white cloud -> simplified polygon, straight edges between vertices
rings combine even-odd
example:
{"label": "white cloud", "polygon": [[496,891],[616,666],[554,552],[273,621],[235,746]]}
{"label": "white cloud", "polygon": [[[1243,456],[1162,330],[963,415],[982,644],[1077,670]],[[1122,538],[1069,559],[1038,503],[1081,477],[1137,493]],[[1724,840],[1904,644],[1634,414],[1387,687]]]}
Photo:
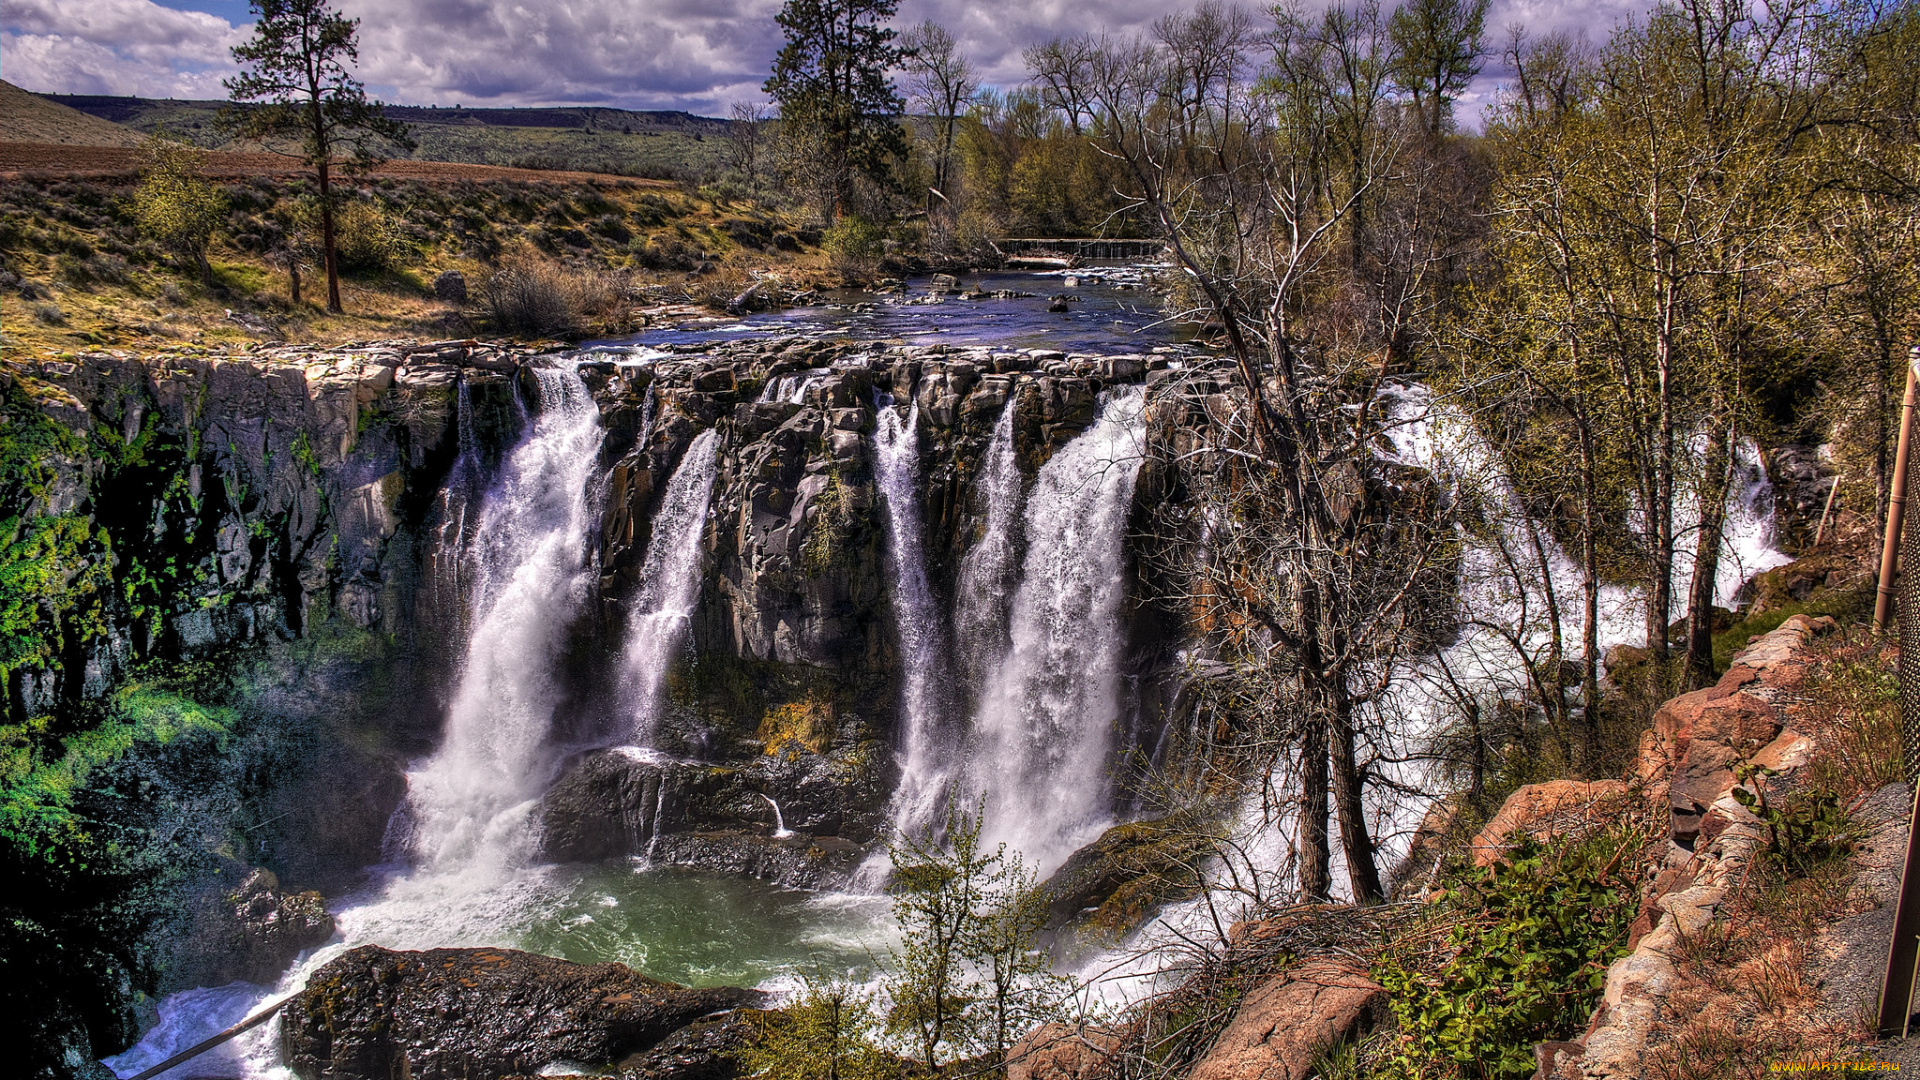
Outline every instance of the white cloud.
{"label": "white cloud", "polygon": [[[756,96],[781,38],[773,19],[781,0],[336,0],[344,13],[361,19],[359,75],[377,94],[396,103],[499,105],[605,104],[641,108],[677,108],[721,116],[730,101]],[[213,14],[173,10],[147,0],[10,0],[0,8],[0,77],[38,91],[220,97],[219,79],[234,70],[228,50],[248,33]],[[903,0],[897,23],[903,27],[929,18],[949,28],[990,83],[1006,86],[1024,81],[1023,49],[1058,35],[1142,30],[1174,6],[1165,0]],[[1489,18],[1489,38],[1503,43],[1508,25],[1521,21],[1537,32],[1584,30],[1598,43],[1628,14],[1646,9],[1646,0],[1586,0],[1574,5],[1535,0],[1498,0]],[[1504,74],[1490,64],[1469,101],[1484,100]]]}
{"label": "white cloud", "polygon": [[219,79],[232,70],[229,48],[245,35],[216,15],[165,8],[148,0],[91,0],[79,4],[45,0],[11,0],[0,14],[0,71],[7,80],[33,90],[163,97],[223,97]]}

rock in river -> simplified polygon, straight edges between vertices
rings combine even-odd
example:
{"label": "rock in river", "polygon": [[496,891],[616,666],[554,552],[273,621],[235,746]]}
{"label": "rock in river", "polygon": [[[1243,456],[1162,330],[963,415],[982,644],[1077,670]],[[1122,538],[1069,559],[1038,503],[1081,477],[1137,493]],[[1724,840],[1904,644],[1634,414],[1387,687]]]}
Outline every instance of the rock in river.
{"label": "rock in river", "polygon": [[383,1080],[400,1075],[416,1080],[477,1080],[534,1073],[557,1061],[600,1068],[655,1047],[672,1034],[716,1012],[760,1004],[763,994],[734,988],[689,989],[647,978],[620,964],[582,965],[551,957],[505,949],[447,949],[405,953],[363,945],[322,967],[282,1015],[283,1058],[303,1080]]}

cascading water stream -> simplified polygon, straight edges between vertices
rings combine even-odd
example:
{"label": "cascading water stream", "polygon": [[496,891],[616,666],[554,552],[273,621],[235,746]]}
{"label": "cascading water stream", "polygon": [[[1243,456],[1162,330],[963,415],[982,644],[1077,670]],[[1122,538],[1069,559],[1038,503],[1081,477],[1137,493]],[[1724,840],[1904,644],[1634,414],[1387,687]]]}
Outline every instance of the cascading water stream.
{"label": "cascading water stream", "polygon": [[524,854],[525,818],[545,779],[544,745],[557,695],[551,668],[567,629],[589,593],[588,534],[597,522],[589,480],[597,462],[601,428],[599,412],[585,384],[571,369],[532,369],[540,394],[540,409],[527,437],[510,455],[494,488],[487,494],[476,529],[474,621],[461,675],[450,706],[441,750],[408,776],[408,808],[413,854],[428,869],[445,870],[472,864],[511,865]]}
{"label": "cascading water stream", "polygon": [[[1406,661],[1392,677],[1387,706],[1396,717],[1373,766],[1388,782],[1369,791],[1369,824],[1386,868],[1429,805],[1428,799],[1409,794],[1436,787],[1423,764],[1428,742],[1471,695],[1489,707],[1500,701],[1527,700],[1533,692],[1530,667],[1547,653],[1549,590],[1559,605],[1569,658],[1578,659],[1584,600],[1580,568],[1543,524],[1529,519],[1497,450],[1483,438],[1470,417],[1417,384],[1382,391],[1384,432],[1397,462],[1426,470],[1457,504],[1464,501],[1476,509],[1479,528],[1463,531],[1456,594],[1458,608],[1469,615],[1453,642],[1436,654]],[[1294,817],[1268,808],[1285,805],[1293,792],[1277,791],[1247,801],[1233,826],[1235,865],[1211,871],[1227,891],[1169,908],[1124,954],[1095,956],[1082,969],[1101,981],[1093,996],[1119,1002],[1150,990],[1159,967],[1156,946],[1178,950],[1248,913],[1237,891],[1259,888],[1273,895],[1291,886],[1283,871],[1292,863]],[[1730,599],[1747,577],[1787,561],[1772,545],[1771,489],[1751,442],[1737,447],[1717,588],[1722,603]],[[1633,588],[1602,584],[1598,608],[1598,648],[1644,640],[1644,600]],[[1690,531],[1700,519],[1697,503],[1676,499],[1675,522]],[[1683,550],[1675,573],[1683,603],[1691,552]],[[1340,847],[1333,845],[1335,889],[1345,883]]]}
{"label": "cascading water stream", "polygon": [[1012,600],[1008,651],[990,677],[982,697],[967,780],[968,796],[985,801],[984,843],[1007,843],[1044,877],[1111,821],[1109,764],[1114,728],[1120,713],[1120,662],[1125,639],[1119,615],[1125,594],[1125,528],[1144,451],[1145,392],[1138,386],[1109,390],[1095,424],[1055,453],[1040,471],[1028,497],[1024,519],[1026,551],[1019,587]]}
{"label": "cascading water stream", "polygon": [[671,479],[653,521],[640,589],[632,603],[621,667],[622,697],[630,719],[629,738],[642,745],[650,744],[658,721],[661,688],[675,649],[680,646],[699,594],[701,545],[717,468],[718,433],[710,428],[693,439]]}
{"label": "cascading water stream", "polygon": [[889,402],[878,406],[874,441],[876,481],[885,507],[888,590],[898,628],[901,656],[901,778],[890,803],[889,818],[895,831],[912,834],[935,824],[949,783],[951,750],[945,738],[944,698],[939,681],[945,654],[942,617],[927,576],[918,481],[918,404],[911,406],[904,418]]}
{"label": "cascading water stream", "polygon": [[[338,940],[305,957],[271,989],[245,984],[187,991],[168,999],[173,1021],[112,1063],[129,1075],[304,985],[311,972],[350,946],[371,942],[398,949],[506,943],[542,888],[540,868],[528,866],[533,847],[531,816],[550,772],[546,742],[558,696],[553,670],[565,637],[592,589],[589,538],[599,519],[594,480],[602,435],[599,411],[584,383],[571,368],[532,368],[540,405],[481,501],[466,543],[452,552],[463,560],[471,593],[469,640],[437,753],[408,773],[408,793],[389,835],[413,865],[383,870],[373,885],[335,910]],[[192,1064],[198,1075],[291,1078],[278,1059],[276,1019]],[[468,431],[463,436],[459,479],[477,476],[477,454]]]}
{"label": "cascading water stream", "polygon": [[966,552],[960,563],[956,593],[955,632],[957,658],[970,686],[979,691],[995,663],[1007,653],[1006,606],[1014,588],[1017,563],[1016,531],[1021,507],[1022,483],[1013,437],[1016,404],[1010,398],[997,421],[979,470],[978,489],[986,502],[981,536]]}

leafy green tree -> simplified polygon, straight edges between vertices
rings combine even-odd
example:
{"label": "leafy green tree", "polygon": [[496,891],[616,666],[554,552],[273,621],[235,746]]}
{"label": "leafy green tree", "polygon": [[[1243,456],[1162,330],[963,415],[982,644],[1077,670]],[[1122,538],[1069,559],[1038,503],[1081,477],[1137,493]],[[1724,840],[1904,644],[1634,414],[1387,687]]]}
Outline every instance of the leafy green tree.
{"label": "leafy green tree", "polygon": [[203,284],[212,285],[212,276],[207,254],[213,237],[228,213],[227,197],[205,177],[206,151],[170,135],[161,127],[142,144],[137,153],[141,180],[134,197],[134,214],[141,228],[157,241],[194,262]]}
{"label": "leafy green tree", "polygon": [[1001,846],[988,853],[981,846],[982,815],[950,807],[941,842],[931,835],[900,838],[892,848],[894,917],[903,941],[894,955],[894,973],[885,986],[889,1005],[887,1032],[905,1039],[926,1071],[937,1075],[955,1060],[980,1054],[1003,1055],[1016,1035],[1058,1014],[1062,987],[1034,941],[1047,916],[1047,900],[1018,856]]}
{"label": "leafy green tree", "polygon": [[1438,136],[1451,118],[1453,103],[1480,71],[1485,50],[1484,41],[1485,20],[1490,0],[1409,0],[1391,14],[1389,30],[1395,49],[1394,77],[1402,89],[1411,94],[1430,135]]}
{"label": "leafy green tree", "polygon": [[752,1043],[742,1052],[742,1060],[753,1075],[764,1080],[881,1080],[897,1073],[897,1063],[876,1046],[878,1024],[875,997],[844,977],[806,976],[799,998],[784,1009],[761,1014]]}
{"label": "leafy green tree", "polygon": [[240,138],[260,140],[272,147],[294,142],[303,161],[312,169],[318,190],[322,246],[328,282],[327,311],[341,313],[334,215],[333,172],[337,166],[361,170],[381,160],[375,151],[384,145],[413,149],[406,126],[385,117],[380,103],[367,98],[363,86],[349,74],[347,63],[357,59],[356,33],[358,21],[333,12],[327,0],[253,0],[251,10],[257,15],[253,38],[231,50],[243,73],[223,82],[236,106],[222,113],[222,127]]}
{"label": "leafy green tree", "polygon": [[895,44],[897,32],[883,24],[896,13],[898,0],[787,0],[776,19],[787,39],[763,88],[779,105],[783,136],[797,145],[787,156],[791,163],[809,165],[824,220],[835,221],[849,201],[856,176],[863,175],[885,186],[892,163],[906,152],[905,134],[899,122],[905,106],[888,72],[902,64],[907,51]]}

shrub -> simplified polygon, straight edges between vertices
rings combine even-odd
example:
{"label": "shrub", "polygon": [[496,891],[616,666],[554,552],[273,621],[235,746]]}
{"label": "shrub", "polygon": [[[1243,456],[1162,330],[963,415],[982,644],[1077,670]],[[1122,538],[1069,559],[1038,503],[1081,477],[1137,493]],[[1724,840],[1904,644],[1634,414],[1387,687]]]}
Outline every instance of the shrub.
{"label": "shrub", "polygon": [[344,203],[335,216],[336,240],[336,255],[342,269],[359,270],[391,270],[404,261],[405,246],[391,215],[381,203],[368,199]]}
{"label": "shrub", "polygon": [[204,284],[211,284],[212,271],[206,255],[215,233],[228,216],[227,197],[204,177],[206,151],[176,140],[162,130],[149,137],[139,150],[141,181],[134,197],[134,216],[143,231],[194,263]]}
{"label": "shrub", "polygon": [[1419,1076],[1470,1076],[1501,1080],[1522,1080],[1535,1074],[1534,1044],[1579,1030],[1591,1016],[1603,988],[1607,965],[1625,953],[1629,927],[1638,910],[1636,854],[1649,839],[1643,828],[1625,824],[1582,840],[1560,839],[1543,844],[1523,834],[1506,863],[1461,872],[1447,883],[1448,916],[1455,920],[1446,940],[1446,960],[1433,970],[1405,952],[1390,954],[1374,969],[1400,1025],[1395,1059],[1407,1074]]}
{"label": "shrub", "polygon": [[844,977],[806,976],[796,999],[783,1010],[756,1014],[752,1041],[738,1054],[749,1073],[765,1080],[877,1080],[898,1075],[901,1069],[877,1045],[876,1000]]}
{"label": "shrub", "polygon": [[885,239],[883,231],[872,223],[853,215],[847,215],[822,234],[819,245],[837,262],[843,261],[854,264],[869,264],[877,261],[885,254]]}
{"label": "shrub", "polygon": [[487,276],[482,286],[482,298],[488,317],[497,328],[510,333],[527,336],[563,336],[586,328],[598,317],[609,316],[620,299],[620,290],[604,275],[575,272],[551,262],[525,257],[507,262]]}
{"label": "shrub", "polygon": [[46,302],[34,305],[33,312],[34,318],[39,322],[45,325],[54,326],[65,325],[67,321],[65,313],[56,303]]}
{"label": "shrub", "polygon": [[691,271],[701,263],[701,252],[675,237],[669,236],[640,241],[635,241],[629,249],[637,266],[648,271]]}

